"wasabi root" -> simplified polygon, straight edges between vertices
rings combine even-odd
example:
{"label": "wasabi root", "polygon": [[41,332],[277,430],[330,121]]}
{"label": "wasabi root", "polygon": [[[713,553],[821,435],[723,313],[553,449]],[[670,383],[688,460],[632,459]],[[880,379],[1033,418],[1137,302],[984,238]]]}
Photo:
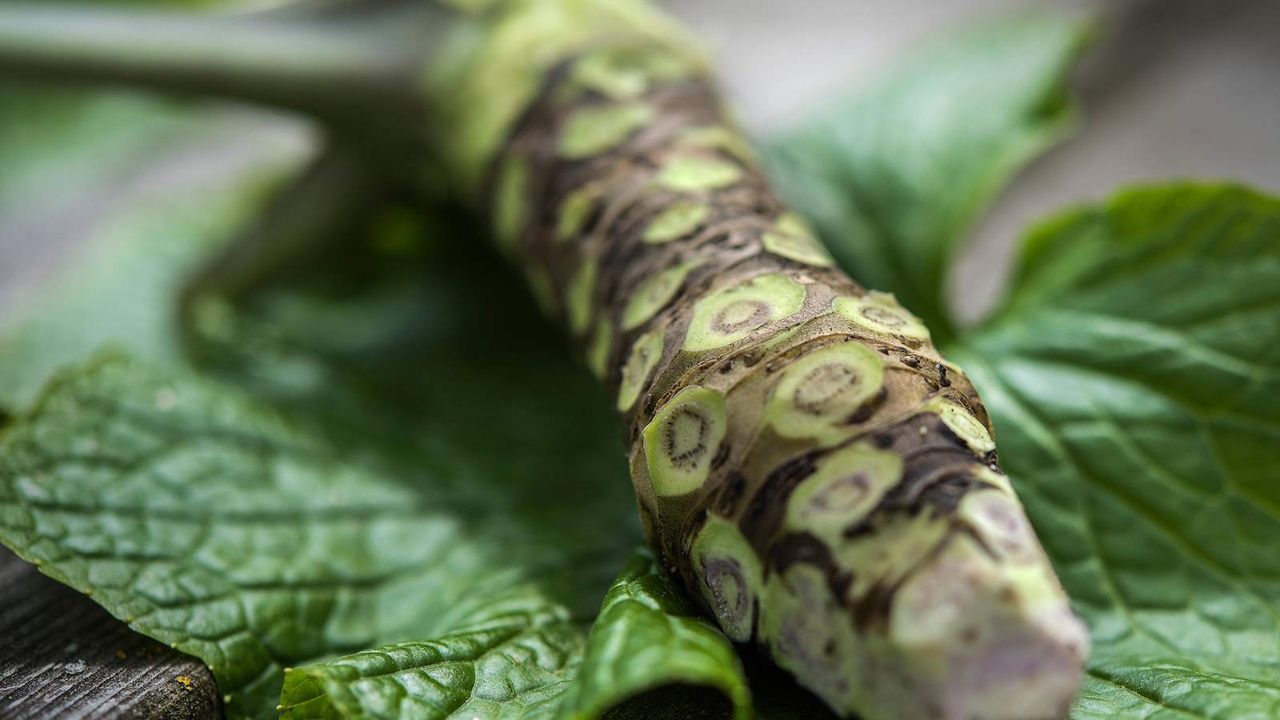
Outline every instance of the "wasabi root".
{"label": "wasabi root", "polygon": [[687,37],[641,1],[540,0],[499,3],[474,18],[483,30],[437,82],[447,127],[472,140],[449,151],[464,195],[477,198],[503,248],[529,274],[548,277],[559,295],[556,316],[612,391],[629,435],[632,478],[648,538],[668,566],[734,641],[756,643],[840,714],[878,720],[1066,717],[1076,692],[1089,642],[996,459],[989,418],[970,381],[934,349],[927,328],[889,295],[864,289],[839,270],[805,224],[772,194]]}

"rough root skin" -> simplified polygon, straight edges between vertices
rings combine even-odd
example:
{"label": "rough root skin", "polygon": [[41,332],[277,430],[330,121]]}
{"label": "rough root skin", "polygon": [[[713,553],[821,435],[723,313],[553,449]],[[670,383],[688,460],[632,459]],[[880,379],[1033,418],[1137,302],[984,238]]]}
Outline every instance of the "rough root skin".
{"label": "rough root skin", "polygon": [[866,291],[837,269],[803,223],[776,200],[708,82],[692,64],[674,66],[668,48],[633,43],[597,46],[555,67],[491,164],[487,196],[495,232],[526,270],[559,295],[546,302],[614,393],[630,435],[632,474],[647,532],[669,566],[736,640],[756,642],[839,712],[869,718],[1064,718],[1079,681],[1088,641],[996,460],[987,414],[966,375],[938,355],[923,324],[886,294]]}

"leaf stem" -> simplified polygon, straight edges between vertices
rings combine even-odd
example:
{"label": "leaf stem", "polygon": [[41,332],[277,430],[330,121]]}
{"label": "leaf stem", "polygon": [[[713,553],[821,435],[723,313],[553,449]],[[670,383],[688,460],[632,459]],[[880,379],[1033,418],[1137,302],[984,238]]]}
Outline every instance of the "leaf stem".
{"label": "leaf stem", "polygon": [[0,3],[0,77],[81,82],[118,83],[171,92],[209,94],[251,101],[339,120],[414,103],[416,72],[425,47],[368,28],[269,16],[216,16],[188,13]]}

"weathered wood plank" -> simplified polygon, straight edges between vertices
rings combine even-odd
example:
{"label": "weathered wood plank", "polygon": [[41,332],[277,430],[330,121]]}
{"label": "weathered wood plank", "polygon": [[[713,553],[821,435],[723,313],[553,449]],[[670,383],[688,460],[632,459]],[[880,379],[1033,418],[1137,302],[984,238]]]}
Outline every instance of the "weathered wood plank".
{"label": "weathered wood plank", "polygon": [[44,575],[0,546],[0,719],[14,720],[139,718],[143,719],[210,720],[221,717],[221,704],[212,675],[199,661],[134,632],[88,598]]}

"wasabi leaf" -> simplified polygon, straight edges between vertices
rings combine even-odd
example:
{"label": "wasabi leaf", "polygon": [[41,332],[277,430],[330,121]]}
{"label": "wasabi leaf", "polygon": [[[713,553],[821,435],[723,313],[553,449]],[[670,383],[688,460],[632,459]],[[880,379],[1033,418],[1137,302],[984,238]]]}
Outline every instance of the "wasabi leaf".
{"label": "wasabi leaf", "polygon": [[923,318],[938,339],[949,334],[950,319],[944,309],[943,291],[950,260],[969,227],[1020,167],[1063,137],[1071,128],[1076,114],[1066,99],[1065,81],[1089,33],[1086,23],[1055,15],[1027,15],[990,21],[913,54],[908,60],[878,75],[870,86],[836,101],[826,110],[767,144],[766,150],[775,189],[812,221],[841,266],[866,287],[894,292],[904,306]]}
{"label": "wasabi leaf", "polygon": [[448,566],[477,563],[473,549],[447,544],[453,523],[408,492],[346,462],[242,398],[183,376],[156,372],[124,360],[106,357],[60,377],[31,414],[7,429],[1,446],[5,543],[53,576],[88,594],[139,630],[203,659],[216,674],[231,716],[261,716],[276,702],[282,667],[340,647],[362,647],[390,633],[421,627],[421,618],[446,616],[451,604],[407,606],[388,600],[418,583],[449,579]]}
{"label": "wasabi leaf", "polygon": [[[636,539],[628,505],[579,518],[572,504],[542,502],[540,495],[621,495],[601,487],[584,462],[553,463],[566,447],[518,452],[521,466],[472,474],[453,464],[464,457],[456,452],[428,453],[410,467],[387,456],[352,458],[228,386],[108,355],[61,375],[31,413],[14,423],[0,441],[0,539],[55,578],[83,591],[138,630],[204,659],[219,680],[229,717],[269,717],[279,701],[286,717],[552,717],[570,687],[575,697],[567,717],[595,718],[639,692],[669,685],[713,687],[686,702],[714,700],[748,717],[745,683],[730,643],[699,618],[649,560],[634,562],[610,594],[588,645],[590,587]],[[605,466],[618,464],[612,453],[578,449],[578,456]],[[337,653],[353,654],[288,671],[284,669]],[[655,707],[678,714],[691,706],[666,701]],[[620,654],[617,641],[640,644]],[[494,440],[512,439],[505,427]]]}
{"label": "wasabi leaf", "polygon": [[582,670],[560,708],[559,720],[585,720],[599,717],[609,709],[639,695],[609,716],[620,718],[683,718],[692,708],[708,717],[729,717],[746,720],[752,717],[749,692],[735,650],[723,634],[701,615],[679,588],[662,570],[647,551],[634,558],[606,595],[601,612],[588,640]]}
{"label": "wasabi leaf", "polygon": [[697,612],[646,552],[635,556],[612,586],[584,643],[585,624],[551,614],[541,617],[520,614],[516,604],[495,619],[434,641],[399,644],[295,669],[285,676],[283,718],[341,717],[430,718],[452,717],[523,718],[683,718],[696,711],[711,717],[751,718],[746,682],[732,645]]}
{"label": "wasabi leaf", "polygon": [[583,626],[563,620],[515,616],[474,628],[461,630],[431,641],[398,643],[287,671],[281,704],[281,717],[286,720],[308,718],[378,718],[415,720],[421,718],[549,718],[580,667]]}
{"label": "wasabi leaf", "polygon": [[1016,483],[1025,506],[1078,609],[1091,627],[1094,645],[1084,691],[1072,717],[1269,718],[1280,713],[1276,668],[1280,663],[1280,456],[1280,200],[1238,187],[1178,185],[1137,189],[1049,221],[1029,234],[1023,245],[1009,298],[992,319],[951,350],[979,387],[995,420],[1002,463]]}

